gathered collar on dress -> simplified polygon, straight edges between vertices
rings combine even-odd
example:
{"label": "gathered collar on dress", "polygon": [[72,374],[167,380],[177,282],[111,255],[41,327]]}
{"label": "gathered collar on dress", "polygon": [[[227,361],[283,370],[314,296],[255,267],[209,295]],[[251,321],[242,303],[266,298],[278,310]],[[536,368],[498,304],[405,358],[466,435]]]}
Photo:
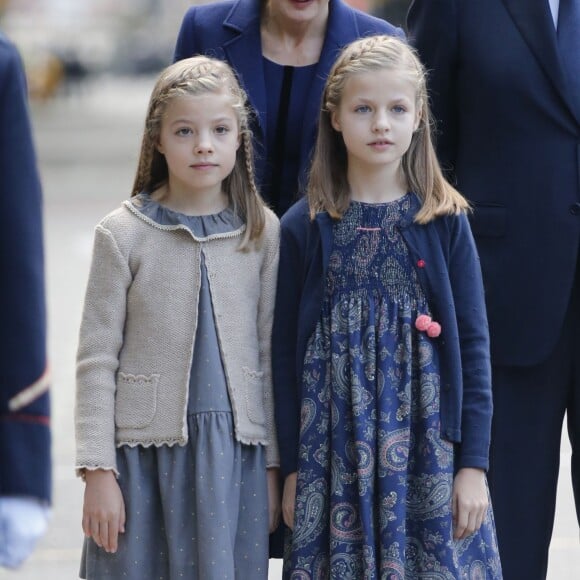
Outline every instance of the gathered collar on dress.
{"label": "gathered collar on dress", "polygon": [[148,222],[160,227],[169,229],[186,227],[197,238],[201,239],[215,236],[239,234],[245,230],[244,220],[229,206],[223,210],[214,214],[202,215],[188,215],[170,209],[151,198],[149,192],[141,192],[126,202],[129,207]]}

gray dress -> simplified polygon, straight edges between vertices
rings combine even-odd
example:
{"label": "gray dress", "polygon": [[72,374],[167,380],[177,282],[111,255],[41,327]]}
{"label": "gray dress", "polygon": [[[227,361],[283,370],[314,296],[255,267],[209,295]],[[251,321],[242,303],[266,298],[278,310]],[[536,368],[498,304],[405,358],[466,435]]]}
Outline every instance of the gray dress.
{"label": "gray dress", "polygon": [[[202,258],[198,319],[190,382],[188,408],[189,441],[186,446],[138,447],[121,446],[117,451],[119,482],[126,508],[126,532],[119,536],[119,546],[116,554],[108,554],[89,539],[85,539],[79,577],[91,580],[117,579],[140,580],[161,580],[266,579],[268,575],[268,516],[265,451],[262,446],[244,445],[235,440],[232,412],[220,353],[206,268]],[[230,208],[212,216],[187,216],[167,209],[142,194],[137,198],[142,214],[163,225],[184,224],[201,243],[212,243],[206,236],[237,230],[242,222]]]}

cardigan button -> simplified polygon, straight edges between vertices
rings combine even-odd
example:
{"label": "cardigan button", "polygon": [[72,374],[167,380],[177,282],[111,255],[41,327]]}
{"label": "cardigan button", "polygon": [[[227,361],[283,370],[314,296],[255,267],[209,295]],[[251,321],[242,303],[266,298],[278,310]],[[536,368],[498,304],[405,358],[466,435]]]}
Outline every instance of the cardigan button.
{"label": "cardigan button", "polygon": [[573,215],[580,215],[580,203],[578,202],[577,202],[569,206],[569,212]]}

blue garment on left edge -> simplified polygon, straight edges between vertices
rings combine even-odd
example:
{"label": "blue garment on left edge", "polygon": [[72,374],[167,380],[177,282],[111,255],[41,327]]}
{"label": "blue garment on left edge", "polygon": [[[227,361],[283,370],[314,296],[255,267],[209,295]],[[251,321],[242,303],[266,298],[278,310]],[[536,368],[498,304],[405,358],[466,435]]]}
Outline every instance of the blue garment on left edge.
{"label": "blue garment on left edge", "polygon": [[454,444],[441,438],[439,361],[437,341],[414,327],[418,315],[431,313],[397,224],[409,211],[410,195],[393,202],[374,205],[353,202],[341,220],[333,226],[333,240],[321,317],[308,344],[304,363],[295,523],[285,564],[285,575],[292,580],[337,578],[347,580],[439,578],[445,580],[486,578],[499,580],[502,576],[491,507],[480,530],[463,541],[453,540],[452,497],[454,470]]}

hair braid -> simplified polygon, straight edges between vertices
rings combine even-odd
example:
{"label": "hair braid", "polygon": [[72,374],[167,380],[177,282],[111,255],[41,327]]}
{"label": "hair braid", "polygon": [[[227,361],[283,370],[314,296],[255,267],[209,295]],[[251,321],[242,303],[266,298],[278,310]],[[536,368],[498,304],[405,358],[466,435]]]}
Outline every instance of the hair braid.
{"label": "hair braid", "polygon": [[323,96],[323,105],[320,115],[318,133],[307,192],[311,216],[320,211],[326,211],[334,218],[340,218],[350,203],[350,189],[347,178],[348,154],[342,135],[332,127],[331,115],[340,105],[346,83],[352,74],[369,73],[379,70],[393,70],[407,78],[415,88],[415,106],[419,116],[419,124],[412,137],[410,145],[401,162],[401,169],[409,190],[415,192],[424,203],[414,219],[420,223],[426,223],[438,215],[458,213],[469,209],[469,204],[445,179],[438,164],[431,137],[431,117],[429,109],[425,70],[415,50],[403,41],[392,36],[378,35],[359,39],[344,48],[328,75]]}
{"label": "hair braid", "polygon": [[132,191],[132,196],[144,191],[151,193],[168,182],[169,176],[168,167],[165,157],[158,149],[163,119],[169,103],[175,98],[189,95],[194,96],[210,93],[225,93],[231,98],[230,103],[236,115],[241,143],[236,156],[236,160],[233,170],[222,182],[223,189],[235,209],[246,223],[246,231],[239,248],[245,250],[250,241],[256,241],[261,237],[265,223],[264,205],[256,187],[253,163],[252,134],[249,125],[249,111],[247,95],[240,84],[235,73],[228,64],[223,61],[205,56],[196,56],[176,62],[163,70],[156,83],[150,99],[143,135],[139,161]]}

